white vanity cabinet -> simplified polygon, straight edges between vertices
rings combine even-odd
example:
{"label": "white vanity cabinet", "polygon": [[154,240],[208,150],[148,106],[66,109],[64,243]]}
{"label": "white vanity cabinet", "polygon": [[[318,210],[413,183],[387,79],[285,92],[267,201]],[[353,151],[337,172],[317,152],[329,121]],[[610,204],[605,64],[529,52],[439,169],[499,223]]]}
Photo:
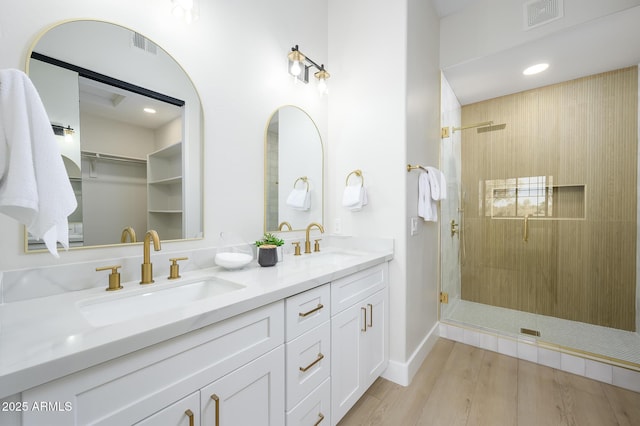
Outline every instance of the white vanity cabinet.
{"label": "white vanity cabinet", "polygon": [[[187,409],[193,413],[195,425],[214,425],[208,402],[212,393],[219,396],[219,415],[221,419],[229,419],[226,424],[278,425],[284,424],[284,303],[280,301],[236,316],[45,384],[21,393],[23,402],[47,401],[69,403],[70,409],[66,411],[28,411],[23,413],[23,425],[129,425],[138,422],[142,424],[165,425],[190,424]],[[260,414],[260,419],[246,423],[234,421],[253,413]]]}
{"label": "white vanity cabinet", "polygon": [[331,368],[330,285],[326,284],[285,299],[286,333],[286,392],[287,426],[310,426],[330,423],[330,378]]}
{"label": "white vanity cabinet", "polygon": [[388,317],[388,264],[384,263],[332,282],[331,288],[332,307],[331,330],[332,364],[331,371],[332,425],[336,424],[358,400],[384,370],[388,362],[388,332],[389,328]]}

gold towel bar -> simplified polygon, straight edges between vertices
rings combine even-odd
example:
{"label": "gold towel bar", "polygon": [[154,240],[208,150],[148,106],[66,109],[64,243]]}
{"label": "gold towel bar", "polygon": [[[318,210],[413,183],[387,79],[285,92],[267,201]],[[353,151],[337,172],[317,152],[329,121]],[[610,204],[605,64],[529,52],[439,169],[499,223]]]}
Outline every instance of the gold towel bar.
{"label": "gold towel bar", "polygon": [[361,170],[359,169],[357,169],[348,174],[346,178],[346,186],[349,186],[349,178],[353,175],[360,177],[361,181],[361,186],[364,186],[364,178]]}
{"label": "gold towel bar", "polygon": [[409,172],[412,170],[419,169],[424,171],[428,173],[427,169],[421,165],[415,165],[407,164],[407,172]]}

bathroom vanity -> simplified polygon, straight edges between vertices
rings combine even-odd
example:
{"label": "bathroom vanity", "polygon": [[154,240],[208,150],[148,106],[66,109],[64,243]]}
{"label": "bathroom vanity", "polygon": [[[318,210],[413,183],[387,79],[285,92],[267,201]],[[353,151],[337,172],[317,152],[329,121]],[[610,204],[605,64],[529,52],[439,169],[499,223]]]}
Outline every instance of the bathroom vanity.
{"label": "bathroom vanity", "polygon": [[0,372],[0,397],[11,395],[24,425],[156,424],[185,425],[283,425],[336,424],[386,367],[388,359],[388,262],[392,257],[392,248],[375,251],[347,248],[332,248],[302,256],[285,255],[285,260],[270,268],[260,268],[255,261],[244,269],[229,272],[216,267],[187,272],[178,280],[156,279],[156,283],[141,289],[137,283],[123,283],[124,290],[112,293],[96,288],[7,304],[2,307],[4,325],[19,328],[22,332],[1,334],[4,364]]}

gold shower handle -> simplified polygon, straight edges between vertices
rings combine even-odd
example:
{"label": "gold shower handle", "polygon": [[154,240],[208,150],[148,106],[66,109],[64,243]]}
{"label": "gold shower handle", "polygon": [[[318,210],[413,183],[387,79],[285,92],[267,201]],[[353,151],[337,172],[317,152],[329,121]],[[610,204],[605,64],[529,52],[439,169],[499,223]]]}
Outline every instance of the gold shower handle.
{"label": "gold shower handle", "polygon": [[528,242],[528,234],[529,228],[528,230],[529,224],[529,214],[527,214],[524,216],[523,225],[523,229],[522,238],[524,242]]}
{"label": "gold shower handle", "polygon": [[452,237],[456,234],[460,235],[459,234],[459,224],[456,223],[454,219],[453,218],[450,222],[450,227],[451,237]]}

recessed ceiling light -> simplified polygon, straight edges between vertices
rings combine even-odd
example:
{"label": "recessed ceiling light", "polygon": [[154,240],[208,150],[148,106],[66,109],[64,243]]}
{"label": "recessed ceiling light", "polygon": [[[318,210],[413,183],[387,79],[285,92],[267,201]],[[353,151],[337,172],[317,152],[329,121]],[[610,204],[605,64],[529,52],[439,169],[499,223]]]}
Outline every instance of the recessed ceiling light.
{"label": "recessed ceiling light", "polygon": [[151,114],[155,114],[157,112],[156,110],[152,108],[146,107],[145,109],[144,107],[144,112]]}
{"label": "recessed ceiling light", "polygon": [[531,75],[539,73],[546,70],[549,66],[549,64],[547,63],[541,63],[529,67],[524,70],[523,73],[525,75]]}

